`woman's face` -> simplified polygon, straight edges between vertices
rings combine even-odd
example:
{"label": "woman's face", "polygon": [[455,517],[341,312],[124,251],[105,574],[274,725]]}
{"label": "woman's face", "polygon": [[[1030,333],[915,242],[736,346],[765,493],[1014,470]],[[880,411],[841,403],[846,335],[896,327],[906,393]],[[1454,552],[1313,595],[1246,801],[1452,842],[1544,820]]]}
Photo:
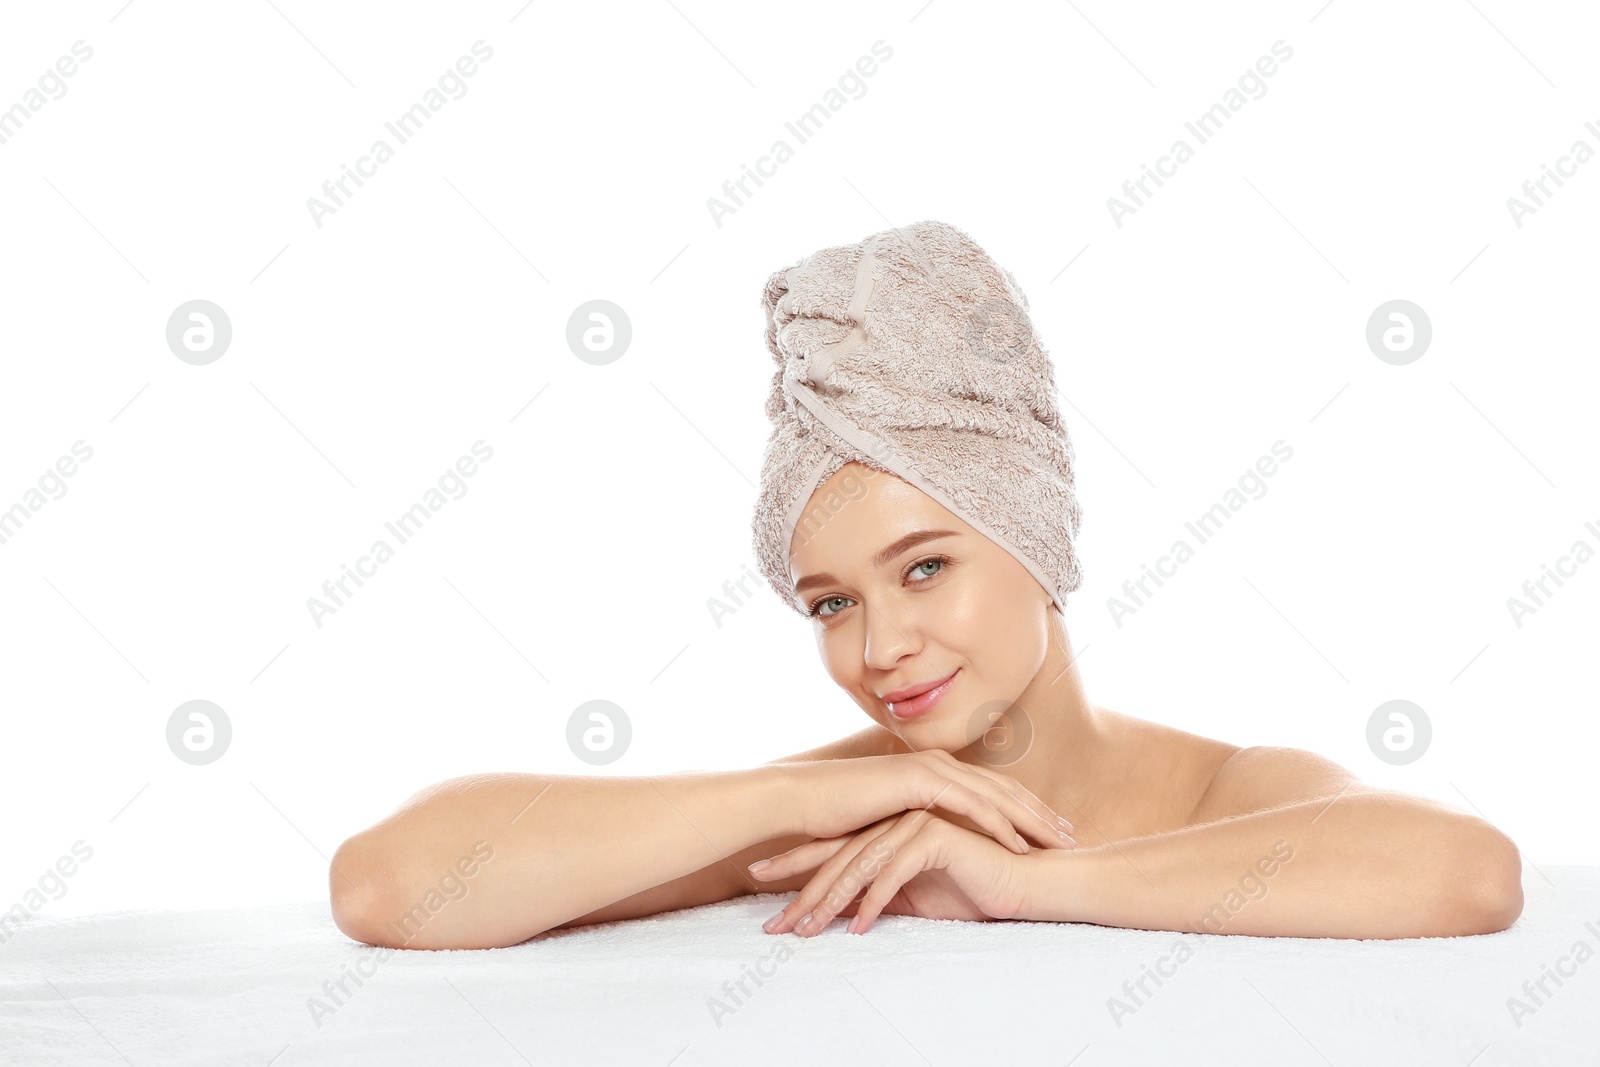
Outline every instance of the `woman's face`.
{"label": "woman's face", "polygon": [[[977,741],[1038,676],[1049,649],[1048,594],[1018,560],[921,491],[897,477],[850,462],[814,490],[791,541],[790,574],[801,607],[811,611],[819,651],[830,677],[875,720],[917,750],[937,748],[955,752]],[[886,702],[897,691],[938,681],[954,677],[936,702]],[[911,543],[916,535],[940,531],[947,534]]]}

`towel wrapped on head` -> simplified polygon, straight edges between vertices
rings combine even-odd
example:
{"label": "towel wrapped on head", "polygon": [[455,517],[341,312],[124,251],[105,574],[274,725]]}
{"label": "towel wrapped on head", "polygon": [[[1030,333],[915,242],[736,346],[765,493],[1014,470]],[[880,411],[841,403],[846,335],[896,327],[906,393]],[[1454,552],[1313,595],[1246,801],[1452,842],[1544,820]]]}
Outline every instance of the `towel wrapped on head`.
{"label": "towel wrapped on head", "polygon": [[1075,544],[1082,514],[1075,493],[1072,443],[1057,406],[1052,365],[1027,316],[1027,302],[1015,279],[965,233],[950,224],[929,220],[871,235],[857,244],[822,249],[771,275],[763,291],[767,345],[777,365],[765,410],[774,427],[766,447],[753,529],[758,565],[778,595],[798,613],[805,613],[789,576],[790,551],[797,526],[809,536],[816,524],[803,512],[814,490],[849,461],[895,475],[923,492],[1018,559],[1049,594],[1058,611],[1082,580]]}

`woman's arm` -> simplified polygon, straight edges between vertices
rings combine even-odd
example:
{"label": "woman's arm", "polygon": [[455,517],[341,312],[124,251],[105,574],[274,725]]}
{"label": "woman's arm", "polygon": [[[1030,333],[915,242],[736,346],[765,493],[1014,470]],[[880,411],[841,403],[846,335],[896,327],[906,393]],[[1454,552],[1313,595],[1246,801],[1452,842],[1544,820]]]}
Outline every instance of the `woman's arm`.
{"label": "woman's arm", "polygon": [[[805,885],[810,876],[802,873],[785,878],[757,879],[748,871],[748,865],[762,858],[797,847],[813,840],[809,834],[786,836],[759,843],[729,856],[727,862],[719,862],[624,898],[557,925],[556,929],[633,918],[698,906],[756,893],[788,893]],[[737,877],[729,868],[737,868]]]}
{"label": "woman's arm", "polygon": [[512,945],[559,925],[639,915],[782,886],[756,884],[743,865],[775,848],[791,847],[813,837],[843,833],[911,807],[941,807],[1018,852],[1028,851],[1017,830],[1048,847],[1070,847],[1070,825],[1011,779],[934,752],[765,765],[752,770],[632,777],[489,774],[453,779],[417,794],[392,816],[345,842],[332,859],[330,885],[335,922],[348,936],[367,943],[410,948],[467,948]]}
{"label": "woman's arm", "polygon": [[[803,887],[810,877],[803,873],[784,878],[763,878],[758,882],[748,871],[749,863],[790,850],[814,840],[810,834],[795,834],[762,842],[731,855],[728,859],[642,891],[556,925],[556,929],[639,917],[726,900],[736,896],[757,893],[786,893]],[[827,744],[771,761],[767,765],[865,757],[910,752],[896,736],[878,726],[873,725]],[[731,876],[729,867],[737,869],[738,878]]]}
{"label": "woman's arm", "polygon": [[1508,837],[1482,820],[1420,798],[1356,785],[1338,794],[1250,812],[1165,833],[1064,853],[1042,853],[1017,859],[1026,872],[1027,899],[1017,918],[1087,922],[1113,926],[1188,932],[1307,937],[1378,938],[1438,937],[1495,932],[1512,924],[1522,910],[1521,857]]}
{"label": "woman's arm", "polygon": [[706,869],[726,871],[726,885],[745,881],[744,870],[727,859],[765,841],[796,834],[798,811],[786,786],[783,767],[765,766],[750,770],[643,777],[566,776],[525,773],[481,774],[452,779],[416,794],[391,816],[344,842],[333,858],[329,877],[333,914],[339,929],[358,941],[392,947],[427,948],[507,946],[640,893]]}
{"label": "woman's arm", "polygon": [[[1483,820],[1430,801],[1365,785],[1343,768],[1312,753],[1282,748],[1242,749],[1221,768],[1187,820],[1176,829],[1066,852],[1040,851],[1021,857],[943,819],[909,813],[844,837],[816,841],[774,858],[759,879],[816,871],[767,932],[816,936],[838,915],[855,914],[850,930],[865,932],[879,914],[908,914],[934,918],[992,918],[1080,922],[1154,930],[1301,937],[1396,938],[1492,933],[1513,924],[1523,908],[1520,854],[1508,837]],[[858,908],[852,900],[864,887],[867,891]]]}

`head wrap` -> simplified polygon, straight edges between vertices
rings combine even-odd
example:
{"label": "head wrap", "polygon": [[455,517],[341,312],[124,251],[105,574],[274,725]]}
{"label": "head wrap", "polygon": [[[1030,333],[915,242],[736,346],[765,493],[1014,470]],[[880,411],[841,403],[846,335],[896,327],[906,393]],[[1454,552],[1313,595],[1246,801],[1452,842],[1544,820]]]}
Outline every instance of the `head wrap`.
{"label": "head wrap", "polygon": [[893,474],[922,491],[1015,557],[1045,589],[1058,609],[1082,582],[1075,544],[1082,515],[1075,494],[1072,443],[1058,409],[1051,363],[1028,318],[1027,301],[1014,279],[963,231],[943,222],[928,220],[870,235],[859,243],[822,249],[772,273],[763,290],[767,345],[777,366],[764,408],[773,428],[766,446],[753,525],[753,543],[761,571],[781,598],[803,615],[789,572],[790,549],[797,526],[809,537],[841,503],[822,498],[806,511],[813,490],[850,461]]}

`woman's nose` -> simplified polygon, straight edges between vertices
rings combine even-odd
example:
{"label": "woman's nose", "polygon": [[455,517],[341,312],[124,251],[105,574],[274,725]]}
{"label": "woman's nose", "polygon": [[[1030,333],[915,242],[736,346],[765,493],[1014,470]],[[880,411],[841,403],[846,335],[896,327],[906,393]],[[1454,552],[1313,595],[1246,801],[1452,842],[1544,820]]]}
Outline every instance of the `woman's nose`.
{"label": "woman's nose", "polygon": [[914,629],[908,619],[901,613],[865,604],[866,634],[864,658],[867,665],[875,670],[891,671],[907,655],[917,652],[917,646],[910,636]]}

